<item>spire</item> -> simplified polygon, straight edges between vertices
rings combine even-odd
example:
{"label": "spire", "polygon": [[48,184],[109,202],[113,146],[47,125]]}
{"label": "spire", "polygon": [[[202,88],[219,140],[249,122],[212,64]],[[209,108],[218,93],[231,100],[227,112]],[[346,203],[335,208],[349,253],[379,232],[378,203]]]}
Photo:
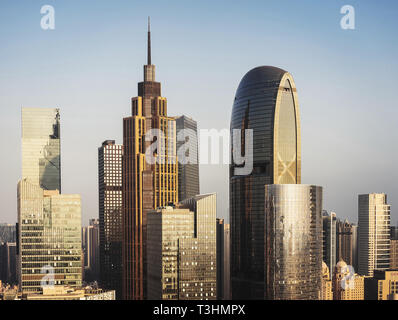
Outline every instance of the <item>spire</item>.
{"label": "spire", "polygon": [[147,55],[148,53],[147,61],[147,65],[151,65],[151,41],[150,24],[150,18],[148,15],[148,44]]}

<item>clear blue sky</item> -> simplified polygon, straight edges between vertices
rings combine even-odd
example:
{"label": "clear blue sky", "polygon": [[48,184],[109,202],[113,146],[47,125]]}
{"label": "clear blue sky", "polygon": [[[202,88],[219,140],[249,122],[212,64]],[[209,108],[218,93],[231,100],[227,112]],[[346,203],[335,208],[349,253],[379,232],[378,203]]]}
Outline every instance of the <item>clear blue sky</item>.
{"label": "clear blue sky", "polygon": [[[398,70],[397,18],[398,5],[396,1],[313,0],[257,1],[186,1],[56,0],[0,0],[0,135],[2,142],[0,161],[0,222],[16,222],[16,186],[21,174],[20,107],[60,107],[62,120],[62,165],[63,193],[81,193],[83,200],[83,223],[87,224],[89,218],[98,216],[97,181],[97,147],[106,139],[122,140],[122,117],[130,115],[130,98],[137,95],[137,82],[142,80],[142,68],[146,58],[146,16],[151,15],[153,63],[157,65],[157,80],[163,83],[163,96],[168,98],[170,115],[186,114],[197,120],[200,128],[229,128],[230,116],[234,95],[240,80],[249,69],[261,65],[271,65],[283,68],[293,75],[298,89],[302,126],[303,183],[324,185],[324,208],[335,211],[339,217],[357,221],[357,195],[361,193],[386,192],[392,207],[392,223],[397,223],[398,190],[397,111],[395,76]],[[201,192],[218,192],[219,216],[225,217],[228,213],[228,168],[224,166],[201,166]],[[347,3],[355,7],[356,30],[340,29],[340,8]],[[40,27],[40,7],[47,4],[55,7],[55,30],[44,31]]]}

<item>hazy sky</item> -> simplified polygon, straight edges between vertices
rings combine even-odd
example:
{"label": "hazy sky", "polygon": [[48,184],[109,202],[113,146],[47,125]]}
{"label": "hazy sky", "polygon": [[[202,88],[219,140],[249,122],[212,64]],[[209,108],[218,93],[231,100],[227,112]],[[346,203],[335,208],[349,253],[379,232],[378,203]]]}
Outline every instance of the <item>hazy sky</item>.
{"label": "hazy sky", "polygon": [[[392,207],[392,223],[397,223],[398,190],[397,186],[398,174],[396,81],[394,77],[398,71],[397,17],[398,5],[396,1],[313,0],[235,1],[231,0],[169,1],[33,0],[0,0],[0,135],[2,143],[0,161],[0,222],[14,223],[16,219],[16,187],[21,174],[21,107],[61,107],[62,167],[63,193],[81,193],[83,202],[83,223],[87,224],[89,218],[98,217],[97,149],[105,139],[114,139],[122,143],[122,118],[131,114],[130,98],[137,95],[137,83],[143,79],[142,67],[146,59],[146,33],[147,15],[152,17],[152,62],[157,66],[157,80],[162,82],[162,95],[168,98],[169,115],[188,115],[198,121],[199,128],[228,128],[235,91],[243,75],[250,69],[260,65],[271,65],[285,69],[293,75],[298,89],[302,129],[302,182],[324,186],[324,209],[335,211],[339,217],[357,221],[357,195],[361,193],[385,192]],[[201,192],[218,192],[218,216],[228,216],[228,167],[207,165],[200,168]],[[340,26],[340,8],[347,3],[355,7],[355,30],[343,30]],[[47,3],[55,7],[55,30],[42,31],[40,8]]]}

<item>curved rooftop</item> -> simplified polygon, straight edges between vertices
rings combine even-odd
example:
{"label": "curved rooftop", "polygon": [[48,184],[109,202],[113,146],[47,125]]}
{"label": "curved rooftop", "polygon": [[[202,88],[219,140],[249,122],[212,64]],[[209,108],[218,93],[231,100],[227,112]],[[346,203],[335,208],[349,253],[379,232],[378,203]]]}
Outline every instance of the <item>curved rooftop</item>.
{"label": "curved rooftop", "polygon": [[248,71],[242,79],[239,85],[238,90],[238,92],[241,87],[244,87],[252,85],[258,83],[270,81],[279,81],[287,71],[284,70],[276,67],[270,66],[259,66]]}

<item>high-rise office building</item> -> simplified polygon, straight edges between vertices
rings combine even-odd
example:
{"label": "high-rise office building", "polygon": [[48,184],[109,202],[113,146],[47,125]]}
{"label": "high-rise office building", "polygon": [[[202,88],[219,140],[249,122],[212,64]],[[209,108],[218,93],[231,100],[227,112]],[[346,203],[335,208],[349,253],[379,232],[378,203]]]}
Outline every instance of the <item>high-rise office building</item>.
{"label": "high-rise office building", "polygon": [[364,300],[364,294],[365,290],[364,287],[364,283],[365,277],[357,274],[354,271],[347,263],[342,260],[339,260],[335,267],[332,283],[333,283],[333,300]]}
{"label": "high-rise office building", "polygon": [[196,121],[184,115],[176,118],[177,141],[176,144],[179,161],[178,166],[178,199],[181,201],[199,194],[200,193],[199,178],[199,159],[198,150],[197,127]]}
{"label": "high-rise office building", "polygon": [[99,246],[100,236],[99,219],[90,219],[87,227],[82,228],[82,245],[84,253],[84,265],[85,269],[84,274],[84,280],[87,282],[99,281],[100,259],[100,250]]}
{"label": "high-rise office building", "polygon": [[351,241],[352,239],[352,254],[353,256],[352,261],[352,265],[354,268],[355,272],[358,272],[358,225],[354,224],[351,225],[352,236]]}
{"label": "high-rise office building", "polygon": [[317,300],[321,299],[322,280],[322,187],[298,184],[265,185],[265,243],[264,258],[266,267],[264,271],[266,286],[264,298],[272,300]]}
{"label": "high-rise office building", "polygon": [[217,300],[231,300],[230,279],[230,225],[225,223],[224,219],[217,219]]}
{"label": "high-rise office building", "polygon": [[[263,299],[265,290],[264,271],[266,267],[264,263],[264,186],[268,184],[292,184],[301,183],[301,138],[299,110],[297,92],[292,76],[288,72],[275,67],[263,66],[252,69],[243,77],[236,92],[230,126],[232,138],[234,129],[240,130],[253,129],[253,169],[250,175],[238,175],[240,164],[232,163],[230,167],[230,213],[231,235],[231,265],[232,299]],[[241,153],[251,146],[246,147],[246,139],[241,139]],[[235,151],[231,148],[232,156]]]}
{"label": "high-rise office building", "polygon": [[324,210],[322,215],[323,223],[323,260],[328,266],[329,270],[334,270],[336,263],[336,251],[337,253],[336,234],[337,220],[335,212],[331,212],[330,215]]}
{"label": "high-rise office building", "polygon": [[390,269],[397,270],[398,270],[398,240],[391,240],[390,253]]}
{"label": "high-rise office building", "polygon": [[[0,283],[11,284],[17,284],[16,271],[16,242],[0,242]],[[0,287],[1,289],[1,284]]]}
{"label": "high-rise office building", "polygon": [[14,243],[16,242],[16,226],[12,224],[6,224],[2,223],[4,224],[0,224],[0,243],[5,243],[9,242]]}
{"label": "high-rise office building", "polygon": [[82,285],[81,263],[81,200],[79,195],[61,195],[58,190],[44,190],[37,185],[30,183],[26,178],[18,183],[18,278],[20,287],[23,292],[33,292],[40,291],[44,285],[50,284],[59,285],[67,285],[73,287],[78,287]]}
{"label": "high-rise office building", "polygon": [[398,270],[375,270],[373,277],[365,277],[365,300],[398,300]]}
{"label": "high-rise office building", "polygon": [[148,61],[144,68],[144,81],[138,84],[138,97],[132,98],[132,116],[123,119],[123,145],[124,147],[122,173],[123,197],[123,237],[122,246],[123,268],[123,298],[127,300],[140,300],[146,298],[146,228],[148,211],[172,203],[178,203],[178,174],[176,148],[176,126],[174,118],[167,117],[167,99],[161,96],[161,84],[155,81],[155,67],[151,62],[151,53],[150,30],[148,30]]}
{"label": "high-rise office building", "polygon": [[395,226],[391,226],[390,229],[390,236],[391,240],[398,240],[398,228]]}
{"label": "high-rise office building", "polygon": [[206,194],[193,197],[185,200],[174,207],[163,207],[148,213],[147,235],[148,239],[147,247],[148,253],[148,298],[152,300],[168,299],[191,300],[215,300],[217,296],[216,212],[216,194]]}
{"label": "high-rise office building", "polygon": [[353,245],[354,244],[355,230],[353,230],[354,226],[346,220],[342,221],[338,219],[336,225],[336,261],[343,260],[349,265],[354,266],[355,249]]}
{"label": "high-rise office building", "polygon": [[59,109],[53,108],[22,108],[22,177],[29,180],[32,184],[40,186],[43,190],[59,190],[61,193],[61,171],[60,148],[60,114]]}
{"label": "high-rise office building", "polygon": [[117,144],[112,140],[108,140],[103,142],[102,146],[98,150],[99,176],[99,211],[100,233],[100,281],[103,288],[116,291],[117,300],[122,298],[122,164],[123,146]]}
{"label": "high-rise office building", "polygon": [[362,275],[373,276],[374,270],[387,270],[390,266],[390,205],[387,204],[387,194],[367,194],[359,195],[358,204],[358,250],[359,260],[358,273]]}

